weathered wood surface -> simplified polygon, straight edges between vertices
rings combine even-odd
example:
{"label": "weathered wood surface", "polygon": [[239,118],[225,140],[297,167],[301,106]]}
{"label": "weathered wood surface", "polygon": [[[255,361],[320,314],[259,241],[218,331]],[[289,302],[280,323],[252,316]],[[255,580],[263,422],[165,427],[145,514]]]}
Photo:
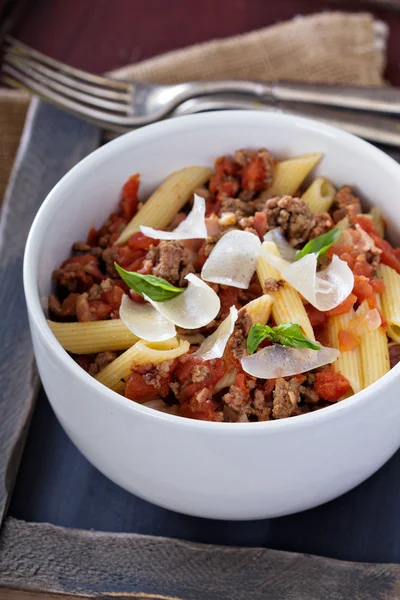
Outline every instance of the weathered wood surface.
{"label": "weathered wood surface", "polygon": [[[131,534],[117,534],[67,529],[46,524],[35,524],[9,519],[5,523],[0,542],[0,598],[6,597],[1,588],[13,587],[17,590],[35,591],[105,599],[130,597],[151,599],[208,600],[321,600],[397,600],[400,596],[400,566],[387,564],[380,565],[344,562],[313,556],[256,548],[227,547],[189,543],[178,540]],[[19,598],[16,591],[13,597],[8,591],[8,598]]]}
{"label": "weathered wood surface", "polygon": [[[44,198],[61,177],[76,163],[98,146],[99,134],[97,129],[34,99],[31,105],[20,146],[3,205],[0,226],[0,306],[1,310],[0,329],[0,379],[1,383],[0,406],[1,423],[0,432],[0,523],[6,509],[17,471],[28,425],[35,398],[38,382],[34,362],[22,283],[22,268],[24,247],[31,223]],[[35,136],[30,135],[35,128]]]}

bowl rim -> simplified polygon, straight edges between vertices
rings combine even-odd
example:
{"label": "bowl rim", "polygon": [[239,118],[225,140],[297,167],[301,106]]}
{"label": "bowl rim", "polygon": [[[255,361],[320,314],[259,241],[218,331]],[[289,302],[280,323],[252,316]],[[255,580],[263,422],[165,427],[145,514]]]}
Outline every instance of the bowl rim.
{"label": "bowl rim", "polygon": [[85,387],[91,388],[96,395],[100,395],[112,405],[117,406],[128,413],[133,412],[146,419],[156,419],[172,426],[212,431],[229,435],[250,432],[262,435],[266,429],[272,434],[285,429],[291,430],[310,427],[321,421],[335,420],[343,415],[358,409],[357,406],[373,401],[376,394],[381,393],[400,375],[400,363],[373,384],[342,402],[333,404],[323,409],[290,418],[258,422],[238,423],[212,422],[185,418],[155,410],[128,399],[103,385],[81,368],[61,345],[50,329],[43,311],[36,276],[41,237],[48,225],[47,214],[56,205],[59,190],[90,169],[101,156],[103,158],[128,148],[132,138],[137,146],[141,140],[151,141],[164,133],[177,132],[186,128],[188,124],[201,126],[205,122],[218,124],[223,120],[237,124],[255,123],[253,119],[262,120],[266,125],[272,121],[315,132],[333,140],[338,139],[348,144],[350,152],[357,149],[370,159],[378,162],[378,169],[382,166],[400,181],[400,164],[382,151],[363,139],[335,127],[312,119],[279,113],[265,113],[254,110],[230,110],[183,116],[151,124],[134,131],[129,132],[111,141],[92,152],[69,170],[51,190],[40,207],[31,226],[25,248],[23,264],[23,282],[26,301],[30,318],[30,327],[39,333],[47,348],[64,368]]}

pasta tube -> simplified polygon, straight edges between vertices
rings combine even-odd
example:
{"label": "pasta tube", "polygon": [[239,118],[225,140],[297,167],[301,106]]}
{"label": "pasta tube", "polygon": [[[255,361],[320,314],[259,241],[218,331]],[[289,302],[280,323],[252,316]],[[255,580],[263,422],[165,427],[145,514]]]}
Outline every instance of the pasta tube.
{"label": "pasta tube", "polygon": [[188,201],[196,188],[204,184],[211,176],[213,172],[210,168],[195,166],[184,168],[169,175],[144,204],[140,211],[130,221],[117,240],[116,244],[121,244],[126,243],[133,233],[139,230],[140,225],[146,225],[154,228],[165,229],[176,215]]}
{"label": "pasta tube", "polygon": [[273,182],[268,192],[270,196],[276,196],[291,195],[295,194],[309,173],[322,157],[322,153],[310,153],[291,159],[279,162],[276,167]]}
{"label": "pasta tube", "polygon": [[[363,387],[366,388],[380,378],[390,370],[390,366],[387,335],[382,326],[375,330],[360,336],[360,351],[362,370]],[[361,316],[365,315],[369,309],[368,302],[365,300],[358,309],[356,315]]]}
{"label": "pasta tube", "polygon": [[316,213],[327,212],[331,206],[335,197],[336,191],[331,182],[324,177],[317,177],[304,193],[302,197],[307,203],[312,213]]}
{"label": "pasta tube", "polygon": [[176,339],[164,342],[152,343],[141,340],[127,350],[120,356],[97,374],[95,378],[100,382],[118,393],[122,393],[131,371],[131,367],[135,365],[156,364],[176,358],[189,351],[190,345],[187,341],[181,340],[178,345]]}
{"label": "pasta tube", "polygon": [[61,323],[48,320],[48,323],[53,333],[61,345],[68,351],[75,354],[86,354],[97,353],[107,351],[113,351],[124,350],[131,347],[139,339],[124,324],[120,319],[107,320],[88,322],[73,322]]}
{"label": "pasta tube", "polygon": [[378,275],[383,281],[385,285],[385,289],[381,295],[382,311],[385,318],[388,324],[388,336],[395,342],[400,343],[400,276],[395,270],[388,266],[380,263],[377,270]]}
{"label": "pasta tube", "polygon": [[[316,339],[310,321],[299,294],[296,290],[287,283],[281,280],[280,273],[266,261],[264,257],[260,254],[257,264],[257,274],[260,284],[264,291],[271,295],[274,301],[271,310],[274,320],[277,325],[290,322],[299,324],[306,336],[312,340]],[[279,283],[278,289],[274,291],[264,284],[267,279],[272,279]],[[276,245],[272,242],[264,242],[264,246],[270,251],[278,255]]]}
{"label": "pasta tube", "polygon": [[[353,393],[357,393],[363,389],[361,359],[359,346],[358,348],[341,353],[338,359],[332,365],[335,372],[340,373],[348,380],[351,386]],[[327,324],[330,346],[339,350],[339,332],[345,329],[352,320],[356,317],[354,309],[352,309],[348,312],[341,315],[329,317]]]}

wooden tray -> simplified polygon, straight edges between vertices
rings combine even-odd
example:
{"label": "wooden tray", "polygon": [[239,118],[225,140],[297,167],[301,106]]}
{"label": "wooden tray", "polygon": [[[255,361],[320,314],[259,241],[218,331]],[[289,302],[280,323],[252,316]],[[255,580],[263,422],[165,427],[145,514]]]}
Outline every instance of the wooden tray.
{"label": "wooden tray", "polygon": [[[0,517],[3,521],[0,537],[0,599],[127,598],[204,600],[279,599],[308,600],[320,598],[336,600],[359,598],[393,600],[400,595],[400,533],[398,509],[400,495],[400,452],[364,484],[333,502],[310,511],[284,518],[251,522],[226,522],[192,518],[156,507],[118,488],[94,469],[70,442],[55,419],[44,393],[40,392],[32,420],[39,384],[34,364],[21,281],[23,249],[31,222],[47,192],[74,164],[100,144],[100,133],[97,129],[34,99],[29,110],[26,126],[4,205],[0,227],[0,305],[2,318],[0,322]],[[21,465],[20,461],[26,437],[27,441]]]}

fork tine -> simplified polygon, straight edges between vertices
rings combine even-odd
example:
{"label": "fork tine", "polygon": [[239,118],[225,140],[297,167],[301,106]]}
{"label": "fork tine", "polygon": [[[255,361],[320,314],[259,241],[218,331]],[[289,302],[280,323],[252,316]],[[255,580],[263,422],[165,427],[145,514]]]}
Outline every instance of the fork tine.
{"label": "fork tine", "polygon": [[11,47],[21,54],[27,55],[35,58],[39,61],[53,68],[69,74],[81,80],[116,90],[120,90],[129,94],[130,84],[125,82],[119,81],[90,73],[81,70],[70,66],[47,56],[38,51],[31,48],[9,36],[5,37],[6,49],[11,48]]}
{"label": "fork tine", "polygon": [[30,67],[23,58],[15,58],[7,53],[4,59],[4,67],[9,65],[16,70],[36,81],[43,86],[60,94],[79,101],[84,104],[92,106],[95,108],[101,108],[112,111],[122,113],[128,115],[131,111],[131,106],[126,102],[122,103],[104,99],[84,93],[57,82],[38,72]]}
{"label": "fork tine", "polygon": [[19,72],[10,65],[6,64],[3,68],[4,73],[9,74],[2,79],[14,87],[21,87],[27,91],[38,95],[43,99],[71,112],[80,117],[95,124],[100,127],[117,131],[128,131],[133,125],[130,120],[123,116],[114,114],[108,111],[98,110],[95,109],[69,99],[56,92],[45,87],[35,80],[30,77]]}
{"label": "fork tine", "polygon": [[36,71],[57,82],[64,84],[73,89],[103,98],[130,103],[132,100],[130,93],[108,89],[92,83],[85,83],[75,78],[52,67],[45,66],[34,57],[27,54],[22,54],[15,49],[12,45],[8,49],[5,56],[11,61],[22,61]]}

